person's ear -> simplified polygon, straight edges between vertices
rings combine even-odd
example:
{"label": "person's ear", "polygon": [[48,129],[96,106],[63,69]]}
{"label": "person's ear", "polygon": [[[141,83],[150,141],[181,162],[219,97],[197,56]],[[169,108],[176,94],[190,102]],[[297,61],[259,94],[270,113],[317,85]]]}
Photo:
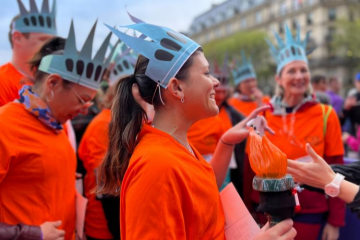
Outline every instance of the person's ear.
{"label": "person's ear", "polygon": [[181,81],[176,78],[171,78],[169,82],[167,87],[168,87],[167,89],[171,95],[180,100],[184,99],[185,95],[185,93],[186,85],[184,81]]}
{"label": "person's ear", "polygon": [[281,86],[281,81],[282,83],[281,78],[278,74],[276,76],[275,74],[275,79],[278,85]]}
{"label": "person's ear", "polygon": [[16,46],[21,45],[22,38],[24,37],[19,31],[15,31],[11,36],[11,40],[12,40],[13,47]]}
{"label": "person's ear", "polygon": [[46,80],[46,84],[48,88],[48,89],[53,90],[53,91],[61,86],[63,82],[63,80],[61,76],[57,74],[52,74],[48,76]]}

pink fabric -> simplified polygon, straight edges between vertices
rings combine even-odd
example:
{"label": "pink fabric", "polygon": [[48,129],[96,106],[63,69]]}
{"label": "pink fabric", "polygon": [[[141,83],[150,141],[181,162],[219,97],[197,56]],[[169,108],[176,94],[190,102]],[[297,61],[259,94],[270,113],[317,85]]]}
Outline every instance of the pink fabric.
{"label": "pink fabric", "polygon": [[350,148],[354,151],[359,151],[360,141],[360,126],[357,131],[356,137],[352,136],[351,136],[347,139],[347,143]]}

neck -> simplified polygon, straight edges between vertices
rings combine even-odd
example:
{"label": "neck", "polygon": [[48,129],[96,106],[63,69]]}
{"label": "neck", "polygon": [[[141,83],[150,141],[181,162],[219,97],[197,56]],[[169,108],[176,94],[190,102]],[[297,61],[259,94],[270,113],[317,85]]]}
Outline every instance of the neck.
{"label": "neck", "polygon": [[26,77],[30,77],[32,76],[29,65],[27,62],[27,61],[20,57],[22,55],[15,52],[17,51],[14,48],[12,58],[11,60],[11,64],[23,75],[25,74]]}
{"label": "neck", "polygon": [[167,133],[175,138],[185,144],[189,144],[187,142],[187,133],[193,122],[185,117],[185,114],[182,113],[182,111],[176,108],[169,108],[165,105],[164,107],[155,111],[156,112],[152,124],[158,129],[162,131]]}
{"label": "neck", "polygon": [[283,102],[287,104],[287,106],[292,107],[296,106],[304,99],[304,95],[303,94],[297,95],[286,95],[285,93],[283,100]]}

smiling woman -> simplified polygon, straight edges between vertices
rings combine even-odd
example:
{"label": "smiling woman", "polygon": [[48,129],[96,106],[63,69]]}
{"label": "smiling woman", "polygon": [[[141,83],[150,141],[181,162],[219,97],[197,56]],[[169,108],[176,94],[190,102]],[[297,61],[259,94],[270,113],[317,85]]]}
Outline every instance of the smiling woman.
{"label": "smiling woman", "polygon": [[[268,139],[277,146],[280,150],[286,154],[288,158],[294,160],[308,156],[305,147],[307,143],[311,144],[316,153],[322,157],[330,164],[339,163],[343,163],[343,146],[341,140],[341,130],[337,115],[331,107],[320,104],[313,97],[310,86],[310,74],[306,52],[306,40],[300,41],[299,30],[295,39],[287,26],[286,29],[286,45],[278,35],[279,49],[269,43],[273,57],[277,63],[277,72],[275,77],[278,89],[277,94],[271,101],[274,110],[271,114],[266,114],[266,119],[269,127],[276,131],[274,135],[267,134]],[[323,220],[326,219],[326,225],[324,233],[330,239],[337,239],[339,232],[339,227],[344,225],[345,204],[337,198],[326,199],[324,195],[319,193],[304,190],[299,195],[300,204],[302,209],[300,213],[294,217],[294,226],[298,233],[296,239],[317,240]],[[259,199],[254,192],[252,196],[253,200],[258,203]]]}

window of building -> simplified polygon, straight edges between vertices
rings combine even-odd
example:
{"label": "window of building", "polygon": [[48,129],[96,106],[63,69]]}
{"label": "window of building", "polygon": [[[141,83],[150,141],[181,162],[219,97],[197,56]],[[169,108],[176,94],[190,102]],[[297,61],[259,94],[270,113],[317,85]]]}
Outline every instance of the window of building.
{"label": "window of building", "polygon": [[287,11],[287,9],[286,2],[284,1],[280,3],[280,15],[285,15]]}
{"label": "window of building", "polygon": [[262,15],[261,11],[257,11],[259,12],[256,12],[255,18],[255,22],[258,24],[262,22]]}
{"label": "window of building", "polygon": [[313,13],[308,13],[307,16],[307,25],[312,25],[313,23]]}
{"label": "window of building", "polygon": [[247,26],[247,22],[246,18],[242,18],[241,21],[241,29],[245,29]]}
{"label": "window of building", "polygon": [[281,35],[284,31],[284,22],[280,22],[279,25],[279,32]]}
{"label": "window of building", "polygon": [[295,12],[296,11],[299,9],[299,0],[292,0],[292,8]]}
{"label": "window of building", "polygon": [[330,8],[328,11],[328,17],[329,21],[333,21],[336,20],[336,9],[334,8]]}

